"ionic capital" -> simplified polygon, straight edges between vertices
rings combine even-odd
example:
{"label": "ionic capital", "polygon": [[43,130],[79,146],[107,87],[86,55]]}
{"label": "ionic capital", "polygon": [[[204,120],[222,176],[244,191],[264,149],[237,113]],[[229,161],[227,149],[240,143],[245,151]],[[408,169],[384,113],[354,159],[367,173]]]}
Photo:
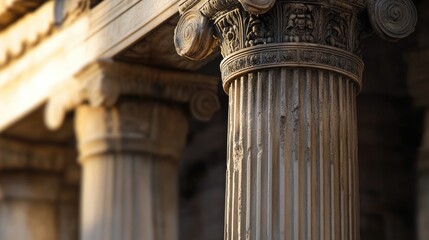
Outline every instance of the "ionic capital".
{"label": "ionic capital", "polygon": [[116,104],[120,97],[135,97],[149,99],[156,99],[170,102],[188,104],[190,113],[198,120],[209,120],[211,117],[220,107],[216,93],[217,89],[217,78],[190,73],[163,70],[139,65],[134,65],[111,61],[98,61],[85,69],[68,82],[69,83],[50,97],[45,113],[45,121],[49,128],[54,129],[58,128],[62,123],[67,112],[72,110],[81,104],[86,102],[93,107],[111,107]]}
{"label": "ionic capital", "polygon": [[[296,49],[302,48],[305,53],[305,47],[327,46],[339,51],[338,54],[343,55],[341,51],[360,55],[361,38],[372,31],[376,32],[380,37],[393,41],[406,37],[413,32],[416,24],[417,16],[416,8],[410,0],[358,0],[354,1],[342,0],[329,1],[319,0],[301,0],[297,1],[273,0],[203,0],[199,1],[191,0],[181,1],[179,8],[182,15],[175,32],[175,43],[177,51],[180,55],[193,59],[201,59],[207,57],[213,50],[218,42],[224,57],[259,48],[269,48],[273,46],[287,47],[294,43]],[[270,56],[266,58],[273,58],[274,63],[288,64],[281,60],[281,55]],[[346,60],[334,57],[333,61],[351,61],[350,57]],[[288,57],[293,58],[295,53],[287,53]],[[327,64],[335,67],[336,63]],[[249,59],[244,61],[258,61]],[[327,63],[331,60],[323,60]],[[294,62],[299,62],[299,58]],[[367,14],[363,14],[366,10]]]}
{"label": "ionic capital", "polygon": [[130,98],[118,101],[114,107],[107,108],[103,107],[94,107],[84,104],[79,106],[76,111],[75,118],[75,129],[78,142],[79,158],[81,162],[99,156],[110,154],[134,154],[152,156],[169,159],[179,159],[181,153],[186,143],[186,137],[188,130],[188,119],[182,108],[165,102],[161,102],[153,100],[142,100]]}

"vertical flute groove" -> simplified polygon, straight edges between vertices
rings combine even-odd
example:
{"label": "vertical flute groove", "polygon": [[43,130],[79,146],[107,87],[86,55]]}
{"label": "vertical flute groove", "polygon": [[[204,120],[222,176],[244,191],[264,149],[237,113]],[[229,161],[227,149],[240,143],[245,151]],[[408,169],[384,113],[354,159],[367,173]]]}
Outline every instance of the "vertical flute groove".
{"label": "vertical flute groove", "polygon": [[351,240],[358,239],[357,218],[357,151],[355,99],[355,85],[349,78],[328,71],[304,69],[277,68],[258,72],[250,73],[232,82],[229,91],[230,95],[228,163],[227,180],[226,222],[225,235],[227,240],[300,239]]}

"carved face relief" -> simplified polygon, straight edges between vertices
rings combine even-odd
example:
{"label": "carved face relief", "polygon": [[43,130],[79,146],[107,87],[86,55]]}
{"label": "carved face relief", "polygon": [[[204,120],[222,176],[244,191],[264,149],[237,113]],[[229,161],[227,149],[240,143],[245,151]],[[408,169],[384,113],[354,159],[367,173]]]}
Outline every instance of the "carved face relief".
{"label": "carved face relief", "polygon": [[268,30],[267,26],[263,21],[263,20],[255,16],[251,16],[249,22],[247,37],[245,44],[246,47],[256,46],[257,45],[271,43],[274,41],[273,35],[274,35],[272,31]]}
{"label": "carved face relief", "polygon": [[309,5],[303,4],[294,3],[292,4],[287,4],[285,10],[287,18],[287,24],[284,30],[284,42],[314,42],[313,30],[314,28],[314,19]]}

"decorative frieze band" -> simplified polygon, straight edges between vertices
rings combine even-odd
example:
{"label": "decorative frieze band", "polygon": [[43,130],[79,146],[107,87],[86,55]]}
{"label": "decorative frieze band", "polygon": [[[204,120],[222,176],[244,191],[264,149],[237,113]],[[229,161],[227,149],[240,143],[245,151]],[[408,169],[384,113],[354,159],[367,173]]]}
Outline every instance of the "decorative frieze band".
{"label": "decorative frieze band", "polygon": [[221,64],[222,79],[226,93],[231,81],[242,75],[252,71],[256,71],[269,68],[284,67],[304,67],[318,69],[330,70],[344,75],[354,80],[360,90],[364,64],[362,60],[353,54],[330,47],[323,46],[312,44],[288,43],[290,44],[272,44],[265,46],[260,45],[250,48],[246,48],[235,53],[225,58]]}
{"label": "decorative frieze band", "polygon": [[88,101],[91,106],[111,106],[115,104],[120,96],[132,96],[156,99],[178,103],[189,103],[190,111],[197,120],[208,120],[219,109],[220,105],[216,94],[218,78],[190,73],[164,70],[142,66],[110,61],[100,61],[89,66],[74,78],[65,86],[63,91],[59,91],[51,97],[48,103],[45,117],[48,127],[55,129],[61,125],[66,113],[70,111],[83,102]]}

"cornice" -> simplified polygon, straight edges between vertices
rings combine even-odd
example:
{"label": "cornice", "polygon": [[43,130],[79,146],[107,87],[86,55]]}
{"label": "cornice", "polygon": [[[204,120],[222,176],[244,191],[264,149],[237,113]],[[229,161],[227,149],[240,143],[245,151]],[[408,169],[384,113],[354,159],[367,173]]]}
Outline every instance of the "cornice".
{"label": "cornice", "polygon": [[157,99],[179,103],[185,103],[189,104],[189,110],[196,119],[201,120],[209,120],[214,113],[219,109],[220,105],[216,94],[218,78],[186,72],[164,70],[140,65],[129,64],[107,60],[101,60],[91,64],[73,78],[60,90],[49,99],[45,113],[45,117],[48,127],[55,129],[59,127],[62,123],[66,113],[72,110],[82,103],[87,101],[92,107],[107,106],[105,107],[113,106],[117,101],[120,96],[132,96]]}
{"label": "cornice", "polygon": [[[86,14],[82,14],[71,23],[59,28],[58,32],[49,36],[29,49],[24,54],[10,62],[0,72],[0,109],[8,114],[3,114],[0,119],[0,131],[3,131],[29,112],[44,104],[50,95],[65,84],[75,74],[94,61],[101,58],[112,58],[123,52],[127,48],[157,29],[161,25],[176,15],[178,11],[177,6],[179,0],[132,0],[128,1],[118,0],[111,0],[102,2]],[[48,12],[52,15],[53,7]]]}
{"label": "cornice", "polygon": [[0,3],[0,31],[4,29],[10,25],[15,21],[26,14],[33,11],[47,1],[48,0],[1,0]]}
{"label": "cornice", "polygon": [[[36,45],[49,35],[53,33],[54,25],[53,9],[54,5],[53,0],[46,3],[33,13],[28,14],[21,19],[12,26],[0,33],[0,39],[2,39],[2,43],[0,47],[0,68],[4,67],[15,59],[21,56],[27,50]],[[33,24],[37,22],[39,24]]]}
{"label": "cornice", "polygon": [[27,14],[20,19],[15,23],[0,33],[0,39],[2,39],[2,43],[0,46],[0,69],[5,67],[16,59],[22,56],[27,51],[36,46],[50,36],[59,31],[54,24],[59,24],[66,25],[71,22],[84,12],[89,9],[88,7],[87,0],[80,0],[78,1],[71,1],[76,3],[75,4],[66,8],[61,10],[61,14],[65,17],[61,18],[61,22],[56,22],[54,13],[55,5],[54,1],[49,1],[45,3],[33,12]]}

